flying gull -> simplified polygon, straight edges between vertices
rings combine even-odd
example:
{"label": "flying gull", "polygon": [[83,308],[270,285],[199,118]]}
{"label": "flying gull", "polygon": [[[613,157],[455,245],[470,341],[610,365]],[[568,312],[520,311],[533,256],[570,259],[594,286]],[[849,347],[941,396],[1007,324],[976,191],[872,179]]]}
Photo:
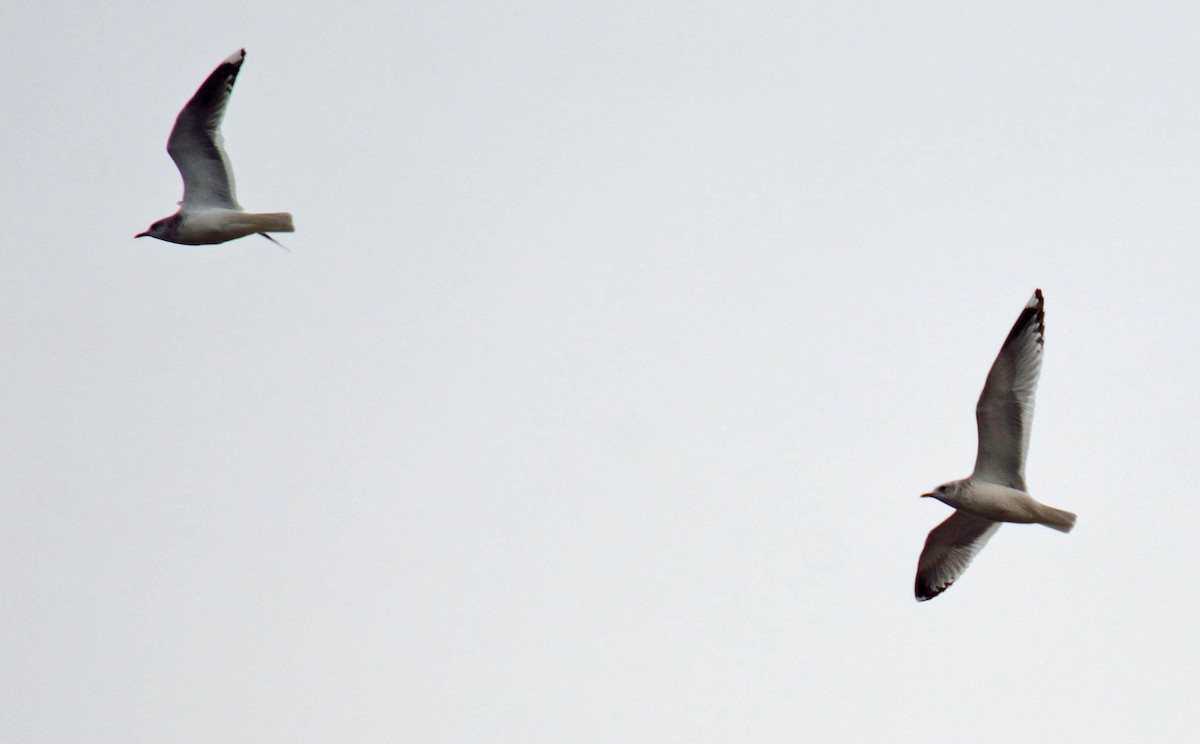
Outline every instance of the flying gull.
{"label": "flying gull", "polygon": [[932,599],[954,583],[1003,522],[1041,524],[1066,533],[1074,527],[1076,514],[1039,503],[1027,493],[1024,470],[1034,409],[1035,392],[1041,368],[1044,343],[1044,297],[1038,288],[1016,321],[990,371],[977,404],[978,450],[974,472],[969,478],[945,483],[922,497],[933,497],[955,508],[956,512],[929,533],[918,563],[915,584],[917,601]]}
{"label": "flying gull", "polygon": [[278,244],[267,232],[294,232],[292,215],[288,213],[246,213],[237,202],[232,168],[224,148],[220,127],[236,78],[245,58],[245,49],[229,56],[213,71],[178,115],[167,144],[167,150],[181,173],[184,183],[184,195],[176,214],[157,221],[136,237],[148,236],[179,244],[194,245],[217,244],[256,233]]}

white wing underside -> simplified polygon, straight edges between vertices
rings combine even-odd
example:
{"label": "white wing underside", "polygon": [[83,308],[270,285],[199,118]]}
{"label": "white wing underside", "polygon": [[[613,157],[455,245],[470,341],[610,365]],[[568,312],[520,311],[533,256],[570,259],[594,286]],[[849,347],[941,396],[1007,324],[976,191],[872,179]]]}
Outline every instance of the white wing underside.
{"label": "white wing underside", "polygon": [[1041,370],[1044,342],[1044,301],[1040,288],[1034,294],[1013,326],[989,373],[977,405],[978,448],[973,477],[1025,491],[1024,471],[1034,410],[1036,388]]}
{"label": "white wing underside", "polygon": [[233,171],[224,147],[220,127],[236,78],[245,57],[245,50],[239,50],[224,61],[214,70],[179,114],[168,140],[167,150],[180,172],[184,182],[184,195],[180,205],[186,210],[213,208],[242,210],[237,202]]}
{"label": "white wing underside", "polygon": [[962,574],[1001,524],[959,509],[929,533],[919,560],[915,584],[915,594],[919,601],[931,599],[946,589]]}

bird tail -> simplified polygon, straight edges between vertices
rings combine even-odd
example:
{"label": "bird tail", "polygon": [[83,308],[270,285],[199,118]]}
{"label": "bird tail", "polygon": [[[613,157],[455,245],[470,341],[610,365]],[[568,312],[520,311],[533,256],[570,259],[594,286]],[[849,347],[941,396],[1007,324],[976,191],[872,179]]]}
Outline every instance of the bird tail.
{"label": "bird tail", "polygon": [[279,213],[266,213],[246,214],[245,217],[250,218],[257,232],[294,232],[294,228],[292,214],[285,212]]}
{"label": "bird tail", "polygon": [[1076,521],[1076,514],[1071,512],[1048,506],[1043,504],[1039,504],[1038,517],[1039,515],[1039,523],[1065,533],[1070,532],[1074,526]]}

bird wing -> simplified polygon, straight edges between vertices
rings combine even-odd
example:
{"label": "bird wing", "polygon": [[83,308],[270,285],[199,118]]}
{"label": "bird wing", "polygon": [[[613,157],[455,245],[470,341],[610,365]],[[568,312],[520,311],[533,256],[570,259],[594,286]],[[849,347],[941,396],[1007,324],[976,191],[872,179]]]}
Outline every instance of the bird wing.
{"label": "bird wing", "polygon": [[243,48],[229,57],[213,71],[178,115],[168,140],[167,149],[178,168],[184,181],[184,195],[181,204],[185,209],[192,208],[217,207],[241,210],[236,200],[234,179],[231,165],[223,147],[223,139],[219,130],[236,78],[245,57]]}
{"label": "bird wing", "polygon": [[924,601],[933,598],[949,587],[966,569],[975,556],[999,528],[1000,523],[961,510],[957,511],[930,532],[919,559],[914,587],[917,600]]}
{"label": "bird wing", "polygon": [[1034,410],[1036,388],[1041,369],[1044,343],[1044,300],[1041,290],[1037,289],[1014,324],[990,371],[977,404],[978,450],[973,477],[1025,491],[1024,470]]}

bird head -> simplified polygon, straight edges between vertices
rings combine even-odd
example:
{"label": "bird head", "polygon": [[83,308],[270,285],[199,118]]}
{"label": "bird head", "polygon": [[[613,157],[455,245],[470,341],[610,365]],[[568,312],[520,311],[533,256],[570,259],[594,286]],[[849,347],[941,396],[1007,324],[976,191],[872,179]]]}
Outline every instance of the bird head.
{"label": "bird head", "polygon": [[146,237],[153,237],[164,240],[170,240],[174,236],[181,221],[179,215],[177,214],[170,217],[161,219],[152,224],[147,230],[134,236],[135,238]]}
{"label": "bird head", "polygon": [[927,497],[935,498],[949,505],[957,507],[959,491],[962,486],[962,481],[952,481],[940,485],[931,492],[920,495],[922,498]]}
{"label": "bird head", "polygon": [[154,223],[145,231],[134,236],[135,238],[146,237],[159,237],[164,233],[166,223],[169,219],[162,219]]}

